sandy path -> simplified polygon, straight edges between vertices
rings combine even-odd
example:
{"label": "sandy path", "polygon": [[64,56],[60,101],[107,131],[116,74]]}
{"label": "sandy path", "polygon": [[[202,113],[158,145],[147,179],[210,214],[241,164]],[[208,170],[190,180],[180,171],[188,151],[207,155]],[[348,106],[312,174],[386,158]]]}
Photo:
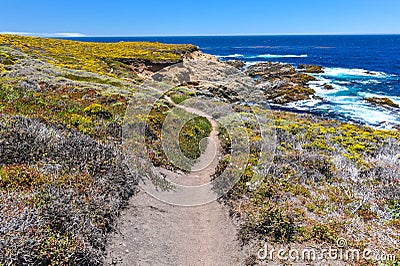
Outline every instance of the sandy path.
{"label": "sandy path", "polygon": [[[107,250],[106,265],[222,265],[241,265],[244,258],[238,242],[236,228],[230,218],[226,207],[215,201],[205,205],[193,207],[185,207],[173,206],[162,202],[150,196],[141,190],[137,195],[130,200],[128,208],[122,212],[119,224],[119,231],[111,236]],[[158,169],[174,182],[186,185],[200,185],[210,181],[210,177],[218,164],[221,149],[216,128],[216,122],[196,109],[188,107],[183,107],[186,111],[204,116],[211,122],[213,129],[208,140],[207,148],[193,167],[189,174],[175,173],[162,169]]]}
{"label": "sandy path", "polygon": [[130,208],[123,212],[119,228],[120,232],[113,235],[107,251],[107,264],[130,265],[241,265],[240,247],[236,239],[236,230],[229,217],[227,211],[223,206],[216,202],[196,207],[179,207],[165,204],[149,196],[145,192],[141,192],[130,201]]}

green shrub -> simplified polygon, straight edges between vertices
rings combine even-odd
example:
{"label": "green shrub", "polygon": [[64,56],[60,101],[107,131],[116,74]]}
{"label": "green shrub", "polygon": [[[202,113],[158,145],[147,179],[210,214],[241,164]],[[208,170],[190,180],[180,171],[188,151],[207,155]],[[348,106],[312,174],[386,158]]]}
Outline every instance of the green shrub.
{"label": "green shrub", "polygon": [[249,225],[246,225],[250,227],[250,232],[253,231],[259,235],[265,237],[270,237],[272,241],[277,242],[289,242],[293,240],[297,229],[295,225],[293,220],[286,215],[281,209],[267,205],[259,210],[257,216],[253,217]]}
{"label": "green shrub", "polygon": [[122,82],[116,79],[106,78],[108,79],[103,79],[92,76],[80,76],[72,74],[65,74],[63,77],[67,78],[71,80],[87,82],[94,83],[105,84],[114,86],[119,87],[123,87],[123,86]]}
{"label": "green shrub", "polygon": [[0,188],[4,189],[15,190],[23,190],[30,189],[50,181],[50,177],[40,173],[37,170],[30,167],[27,165],[23,164],[21,165],[16,165],[4,166],[0,167]]}
{"label": "green shrub", "polygon": [[189,120],[183,127],[179,135],[179,139],[180,147],[184,155],[188,158],[193,159],[197,159],[205,149],[207,143],[203,142],[201,147],[201,140],[209,136],[212,129],[212,125],[206,118],[202,117],[196,117],[196,118]]}
{"label": "green shrub", "polygon": [[84,107],[84,112],[88,115],[93,117],[97,117],[105,119],[109,119],[112,118],[112,114],[102,105],[97,103],[94,103],[85,108]]}
{"label": "green shrub", "polygon": [[7,65],[14,65],[16,62],[16,60],[12,58],[9,54],[2,52],[0,52],[0,64]]}
{"label": "green shrub", "polygon": [[72,114],[71,119],[71,124],[75,127],[81,132],[85,134],[89,134],[89,135],[94,132],[93,131],[94,123],[90,118],[82,116],[78,114]]}
{"label": "green shrub", "polygon": [[328,242],[333,243],[336,241],[337,237],[337,233],[335,229],[330,226],[332,225],[326,224],[318,224],[313,227],[313,238],[319,239],[319,240]]}
{"label": "green shrub", "polygon": [[400,201],[398,200],[392,199],[388,201],[388,208],[392,214],[393,219],[400,219]]}

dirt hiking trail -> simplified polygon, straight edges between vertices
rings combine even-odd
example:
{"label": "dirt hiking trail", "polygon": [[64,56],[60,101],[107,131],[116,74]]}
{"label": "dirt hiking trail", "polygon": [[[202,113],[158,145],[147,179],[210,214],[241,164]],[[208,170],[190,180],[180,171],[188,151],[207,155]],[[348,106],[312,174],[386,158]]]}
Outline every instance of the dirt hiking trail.
{"label": "dirt hiking trail", "polygon": [[[141,190],[136,195],[132,197],[127,208],[122,212],[118,226],[118,231],[110,236],[107,251],[106,265],[203,265],[212,266],[243,265],[244,256],[237,238],[236,228],[231,219],[227,208],[216,201],[200,206],[190,207],[173,206],[159,201]],[[198,110],[188,107],[180,107],[189,112],[206,117],[212,125],[213,129],[207,141],[207,148],[192,167],[190,174],[176,173],[163,169],[159,169],[170,181],[191,186],[200,185],[209,182],[218,164],[221,153],[221,148],[217,130],[217,123],[210,117]]]}

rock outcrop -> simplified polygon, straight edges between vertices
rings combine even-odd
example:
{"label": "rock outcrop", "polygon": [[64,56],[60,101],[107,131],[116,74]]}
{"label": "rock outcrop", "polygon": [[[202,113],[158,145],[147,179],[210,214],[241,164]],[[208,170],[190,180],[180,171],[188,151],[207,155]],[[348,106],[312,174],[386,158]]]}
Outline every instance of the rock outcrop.
{"label": "rock outcrop", "polygon": [[246,75],[241,71],[236,68],[218,60],[214,56],[210,60],[206,60],[207,56],[203,58],[201,55],[200,59],[190,59],[186,60],[181,64],[174,65],[166,68],[158,72],[153,76],[153,80],[175,87],[183,86],[188,88],[194,92],[199,96],[218,101],[232,103],[248,103],[265,105],[267,98],[265,94],[257,88],[257,83],[250,77]]}
{"label": "rock outcrop", "polygon": [[302,64],[298,65],[299,72],[312,73],[324,73],[322,66],[313,65],[309,64]]}
{"label": "rock outcrop", "polygon": [[287,64],[275,63],[268,62],[266,63],[259,63],[249,66],[245,71],[246,74],[252,77],[257,77],[261,76],[265,78],[278,77],[279,77],[296,74],[297,73],[295,69],[292,65]]}
{"label": "rock outcrop", "polygon": [[372,97],[368,98],[364,98],[364,100],[372,104],[388,108],[400,108],[400,106],[392,101],[392,100],[386,97]]}
{"label": "rock outcrop", "polygon": [[206,60],[214,62],[219,62],[219,59],[216,57],[212,55],[208,54],[206,54],[198,50],[187,53],[184,56],[184,60]]}
{"label": "rock outcrop", "polygon": [[201,52],[198,47],[194,46],[192,48],[184,51],[179,51],[181,58],[174,60],[170,60],[158,61],[141,59],[133,58],[118,58],[114,60],[122,63],[126,65],[131,66],[134,71],[142,78],[146,78],[150,76],[154,73],[172,65],[181,63],[185,60],[192,59],[201,59],[199,58],[216,61],[217,59],[215,57]]}
{"label": "rock outcrop", "polygon": [[246,63],[242,61],[238,60],[229,60],[224,63],[226,63],[236,68],[241,69],[246,65]]}
{"label": "rock outcrop", "polygon": [[269,63],[259,63],[249,66],[245,71],[246,74],[256,79],[257,88],[262,91],[267,99],[271,102],[277,104],[285,104],[290,102],[310,99],[314,97],[315,91],[308,87],[308,82],[316,79],[309,75],[302,73],[298,73],[293,66],[289,64],[275,63],[267,62]]}
{"label": "rock outcrop", "polygon": [[328,90],[332,90],[335,88],[331,85],[329,84],[325,84],[323,85],[324,89]]}

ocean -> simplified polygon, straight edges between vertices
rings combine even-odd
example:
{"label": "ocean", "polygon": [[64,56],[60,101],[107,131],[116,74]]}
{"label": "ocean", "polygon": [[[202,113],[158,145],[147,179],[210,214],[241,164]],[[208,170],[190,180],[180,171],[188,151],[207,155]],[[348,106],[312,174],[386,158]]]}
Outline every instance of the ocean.
{"label": "ocean", "polygon": [[[365,101],[365,97],[387,97],[400,106],[400,35],[330,35],[326,36],[245,36],[161,37],[91,37],[69,38],[74,40],[104,42],[135,41],[153,41],[176,44],[189,43],[199,46],[202,51],[216,56],[223,60],[235,59],[245,61],[247,65],[266,61],[288,63],[296,66],[300,64],[313,64],[323,66],[324,74],[313,74],[318,80],[309,84],[323,100],[310,100],[291,103],[280,108],[285,110],[310,113],[325,117],[381,128],[389,129],[400,125],[400,109],[392,109],[375,106]],[[333,86],[334,90],[326,90],[322,87],[325,83]]]}

